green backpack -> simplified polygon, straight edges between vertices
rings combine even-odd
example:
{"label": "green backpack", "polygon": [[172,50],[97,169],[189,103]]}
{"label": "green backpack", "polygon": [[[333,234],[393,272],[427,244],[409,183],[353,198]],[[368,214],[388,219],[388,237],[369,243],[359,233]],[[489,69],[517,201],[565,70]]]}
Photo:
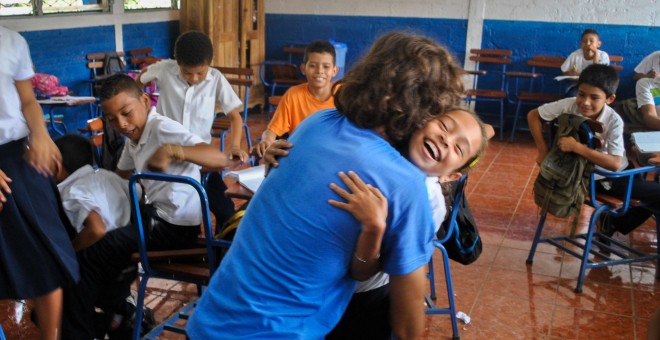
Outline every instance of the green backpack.
{"label": "green backpack", "polygon": [[571,215],[579,216],[581,208],[588,193],[590,175],[593,169],[593,165],[580,155],[570,152],[566,153],[561,151],[556,145],[559,138],[564,137],[573,137],[578,141],[586,144],[590,138],[585,130],[580,127],[589,119],[580,115],[563,114],[558,117],[558,130],[552,147],[547,156],[540,165],[540,170],[533,187],[535,203],[541,208],[543,213],[547,212],[557,217],[567,217]]}

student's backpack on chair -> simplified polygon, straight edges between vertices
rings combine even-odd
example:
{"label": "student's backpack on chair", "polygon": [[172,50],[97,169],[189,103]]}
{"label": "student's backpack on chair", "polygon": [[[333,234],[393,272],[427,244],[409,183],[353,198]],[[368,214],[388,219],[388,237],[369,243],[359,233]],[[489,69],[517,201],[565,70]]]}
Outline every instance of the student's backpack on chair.
{"label": "student's backpack on chair", "polygon": [[548,154],[541,164],[539,174],[533,186],[535,203],[545,212],[546,211],[557,217],[567,217],[572,214],[578,217],[589,188],[589,178],[594,166],[583,157],[573,152],[563,153],[556,144],[560,137],[572,137],[579,142],[586,144],[592,142],[591,129],[585,125],[589,124],[589,119],[581,115],[563,114],[558,117],[558,130],[553,144]]}

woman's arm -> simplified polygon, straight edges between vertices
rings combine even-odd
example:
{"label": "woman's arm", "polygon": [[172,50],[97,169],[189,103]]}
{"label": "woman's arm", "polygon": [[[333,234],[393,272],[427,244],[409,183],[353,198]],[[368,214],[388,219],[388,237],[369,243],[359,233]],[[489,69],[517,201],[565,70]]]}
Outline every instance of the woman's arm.
{"label": "woman's arm", "polygon": [[28,162],[40,173],[45,176],[54,174],[57,168],[61,166],[61,154],[51,138],[46,128],[42,109],[35,97],[30,79],[15,82],[21,103],[22,111],[30,131],[29,142],[29,148],[26,155]]}

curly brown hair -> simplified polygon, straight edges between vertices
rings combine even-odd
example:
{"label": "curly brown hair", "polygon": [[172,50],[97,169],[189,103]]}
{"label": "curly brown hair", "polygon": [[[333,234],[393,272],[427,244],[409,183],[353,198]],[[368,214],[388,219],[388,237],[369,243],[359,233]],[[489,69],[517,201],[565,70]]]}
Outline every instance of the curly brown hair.
{"label": "curly brown hair", "polygon": [[445,111],[458,103],[463,92],[461,77],[463,70],[458,67],[450,53],[436,42],[426,37],[406,32],[391,32],[385,34],[376,40],[367,54],[347,73],[335,95],[335,105],[348,119],[360,127],[372,129],[382,127],[390,143],[397,143],[407,138],[429,119]]}

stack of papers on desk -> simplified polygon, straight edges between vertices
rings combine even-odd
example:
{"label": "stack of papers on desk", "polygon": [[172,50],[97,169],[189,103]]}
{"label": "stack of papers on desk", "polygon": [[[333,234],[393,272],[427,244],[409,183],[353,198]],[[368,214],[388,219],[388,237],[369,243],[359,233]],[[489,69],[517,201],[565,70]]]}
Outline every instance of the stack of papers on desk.
{"label": "stack of papers on desk", "polygon": [[260,186],[263,181],[265,177],[265,169],[264,165],[260,165],[240,170],[227,172],[225,176],[236,179],[240,185],[249,190],[254,194]]}
{"label": "stack of papers on desk", "polygon": [[660,152],[660,131],[654,131],[652,132],[638,132],[632,133],[632,138],[634,143],[642,153],[651,153]]}

